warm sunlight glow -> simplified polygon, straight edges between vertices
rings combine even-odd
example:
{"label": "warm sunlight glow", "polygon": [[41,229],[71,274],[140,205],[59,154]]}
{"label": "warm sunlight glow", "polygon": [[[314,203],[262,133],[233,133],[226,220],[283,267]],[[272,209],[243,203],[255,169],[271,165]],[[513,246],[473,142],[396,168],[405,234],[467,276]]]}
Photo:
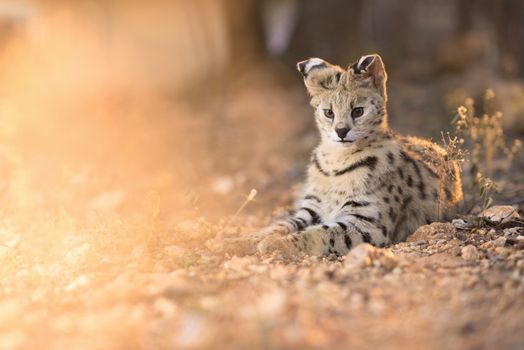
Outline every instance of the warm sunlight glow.
{"label": "warm sunlight glow", "polygon": [[[0,0],[0,349],[496,349],[522,349],[524,342],[524,182],[522,140],[524,129],[524,6],[517,0],[494,2],[470,1],[254,0]],[[435,200],[440,214],[434,218],[428,214]],[[326,149],[317,146],[327,139],[333,141]],[[407,134],[424,137],[417,140],[399,137]],[[442,214],[451,206],[456,212]]]}

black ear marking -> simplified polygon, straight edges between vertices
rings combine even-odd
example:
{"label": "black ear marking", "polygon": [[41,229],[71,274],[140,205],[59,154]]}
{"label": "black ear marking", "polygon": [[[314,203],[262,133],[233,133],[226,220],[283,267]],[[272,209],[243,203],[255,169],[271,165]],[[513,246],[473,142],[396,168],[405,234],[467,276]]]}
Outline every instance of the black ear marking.
{"label": "black ear marking", "polygon": [[297,70],[302,74],[304,78],[308,78],[307,77],[312,70],[322,68],[326,68],[327,66],[326,62],[321,59],[317,58],[313,58],[297,63]]}
{"label": "black ear marking", "polygon": [[376,58],[372,55],[368,55],[370,56],[363,56],[359,61],[358,66],[359,70],[363,71],[361,70],[367,71],[367,69],[374,60]]}
{"label": "black ear marking", "polygon": [[360,84],[366,84],[369,86],[374,86],[383,97],[387,100],[387,91],[386,87],[387,75],[385,67],[382,58],[377,54],[362,55],[359,60],[348,68],[349,79],[351,80],[360,82]]}
{"label": "black ear marking", "polygon": [[368,56],[363,56],[354,64],[349,68],[352,69],[354,73],[358,74],[368,72],[368,69],[375,59],[375,55],[366,55]]}
{"label": "black ear marking", "polygon": [[308,60],[304,60],[306,61],[302,61],[298,63],[297,64],[297,70],[304,76],[306,76],[305,70]]}

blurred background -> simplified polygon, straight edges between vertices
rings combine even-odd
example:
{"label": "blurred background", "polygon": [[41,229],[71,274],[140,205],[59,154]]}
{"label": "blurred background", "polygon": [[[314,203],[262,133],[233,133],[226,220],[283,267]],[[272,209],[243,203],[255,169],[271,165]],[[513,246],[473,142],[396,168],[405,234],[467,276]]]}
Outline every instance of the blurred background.
{"label": "blurred background", "polygon": [[[318,142],[308,98],[295,66],[297,61],[316,56],[346,67],[364,54],[380,53],[389,73],[390,123],[395,130],[439,140],[465,99],[472,96],[481,114],[486,88],[494,91],[493,108],[503,113],[503,125],[510,138],[522,138],[524,123],[524,1],[514,0],[172,0],[0,0],[0,349],[8,348],[106,348],[155,348],[148,342],[170,340],[157,348],[188,348],[202,339],[216,346],[212,337],[202,338],[206,315],[214,315],[211,323],[219,335],[234,338],[240,325],[251,327],[244,341],[264,328],[262,323],[247,323],[236,307],[237,294],[231,294],[232,319],[218,312],[217,285],[236,286],[220,279],[222,261],[204,249],[207,239],[256,230],[270,221],[270,216],[289,204],[305,170],[310,151]],[[522,158],[510,169],[505,165],[497,173],[523,185]],[[500,203],[523,203],[522,185],[516,190],[502,186]],[[279,303],[280,293],[260,301],[260,309],[270,313],[265,305]],[[252,188],[258,191],[255,201],[237,216]],[[317,336],[317,308],[312,310],[310,336]],[[202,277],[198,269],[211,275],[188,285],[187,280]],[[208,293],[210,297],[197,302],[190,298]],[[229,318],[229,333],[224,333],[223,320]],[[253,296],[240,287],[237,295]]]}
{"label": "blurred background", "polygon": [[26,204],[37,201],[27,198],[40,193],[50,208],[67,203],[70,211],[84,212],[91,200],[108,199],[110,210],[123,208],[151,191],[161,192],[171,208],[186,209],[197,201],[205,207],[214,202],[206,197],[218,198],[221,208],[231,200],[236,206],[250,187],[261,190],[260,200],[271,200],[270,189],[285,187],[299,179],[309,150],[317,143],[306,94],[295,71],[295,62],[315,55],[345,67],[364,54],[377,52],[385,59],[389,76],[391,126],[400,131],[440,139],[440,131],[447,129],[457,107],[468,97],[480,98],[488,87],[495,91],[497,108],[503,112],[505,127],[516,133],[524,131],[524,23],[524,4],[518,0],[488,1],[364,0],[342,1],[255,0],[135,1],[17,1],[0,1],[0,52],[2,59],[0,79],[1,137],[8,161],[27,164],[24,176],[9,174],[14,168],[6,165],[5,176],[18,185],[6,187],[11,203]]}

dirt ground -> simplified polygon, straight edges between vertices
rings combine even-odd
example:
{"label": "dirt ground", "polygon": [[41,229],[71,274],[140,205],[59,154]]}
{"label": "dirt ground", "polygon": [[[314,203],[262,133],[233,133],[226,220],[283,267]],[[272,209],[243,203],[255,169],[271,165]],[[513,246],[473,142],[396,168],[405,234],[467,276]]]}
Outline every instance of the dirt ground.
{"label": "dirt ground", "polygon": [[[302,256],[290,261],[277,256],[221,256],[205,248],[207,240],[256,231],[289,204],[302,175],[308,152],[317,142],[303,91],[285,88],[278,90],[262,85],[256,91],[239,89],[232,95],[201,107],[155,103],[155,108],[112,101],[111,108],[96,108],[87,120],[71,118],[82,106],[63,110],[43,122],[11,116],[5,107],[0,151],[3,159],[0,234],[0,349],[248,349],[517,349],[524,348],[524,223],[520,218],[508,223],[478,222],[470,218],[452,223],[436,223],[420,228],[408,241],[382,250],[361,244],[345,257],[318,258]],[[513,204],[522,215],[522,175],[518,169],[507,173],[508,182],[495,204]],[[256,200],[235,216],[252,187],[258,190]]]}
{"label": "dirt ground", "polygon": [[347,257],[300,257],[289,262],[277,256],[215,256],[206,249],[203,243],[220,229],[203,220],[183,222],[149,242],[131,237],[142,228],[118,222],[105,222],[98,232],[83,230],[74,235],[64,235],[53,246],[3,230],[1,255],[2,293],[0,312],[0,347],[27,349],[133,349],[224,348],[251,349],[296,348],[479,349],[518,349],[524,346],[522,327],[524,320],[524,233],[522,221],[514,222],[509,228],[489,227],[472,230],[458,230],[450,223],[436,223],[421,228],[410,240],[387,249],[378,249],[368,245],[357,246]]}

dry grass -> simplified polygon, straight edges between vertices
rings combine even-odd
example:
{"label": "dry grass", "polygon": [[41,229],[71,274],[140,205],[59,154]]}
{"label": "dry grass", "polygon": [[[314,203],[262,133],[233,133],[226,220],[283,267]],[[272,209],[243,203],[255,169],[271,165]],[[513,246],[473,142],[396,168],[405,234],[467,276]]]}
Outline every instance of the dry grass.
{"label": "dry grass", "polygon": [[[469,98],[465,101],[465,105],[458,108],[456,116],[452,122],[454,129],[452,134],[447,133],[446,137],[442,136],[444,146],[450,159],[457,161],[462,167],[464,190],[467,195],[465,201],[465,208],[469,207],[468,212],[476,205],[480,205],[480,211],[483,211],[493,204],[494,195],[499,191],[499,186],[491,177],[495,175],[496,170],[500,172],[510,168],[513,160],[522,146],[521,141],[516,139],[508,145],[508,138],[503,129],[502,113],[494,109],[495,92],[488,89],[484,95],[482,112],[480,116],[476,115],[474,99]],[[495,161],[499,161],[497,170],[495,166]],[[473,195],[478,192],[478,197]]]}

